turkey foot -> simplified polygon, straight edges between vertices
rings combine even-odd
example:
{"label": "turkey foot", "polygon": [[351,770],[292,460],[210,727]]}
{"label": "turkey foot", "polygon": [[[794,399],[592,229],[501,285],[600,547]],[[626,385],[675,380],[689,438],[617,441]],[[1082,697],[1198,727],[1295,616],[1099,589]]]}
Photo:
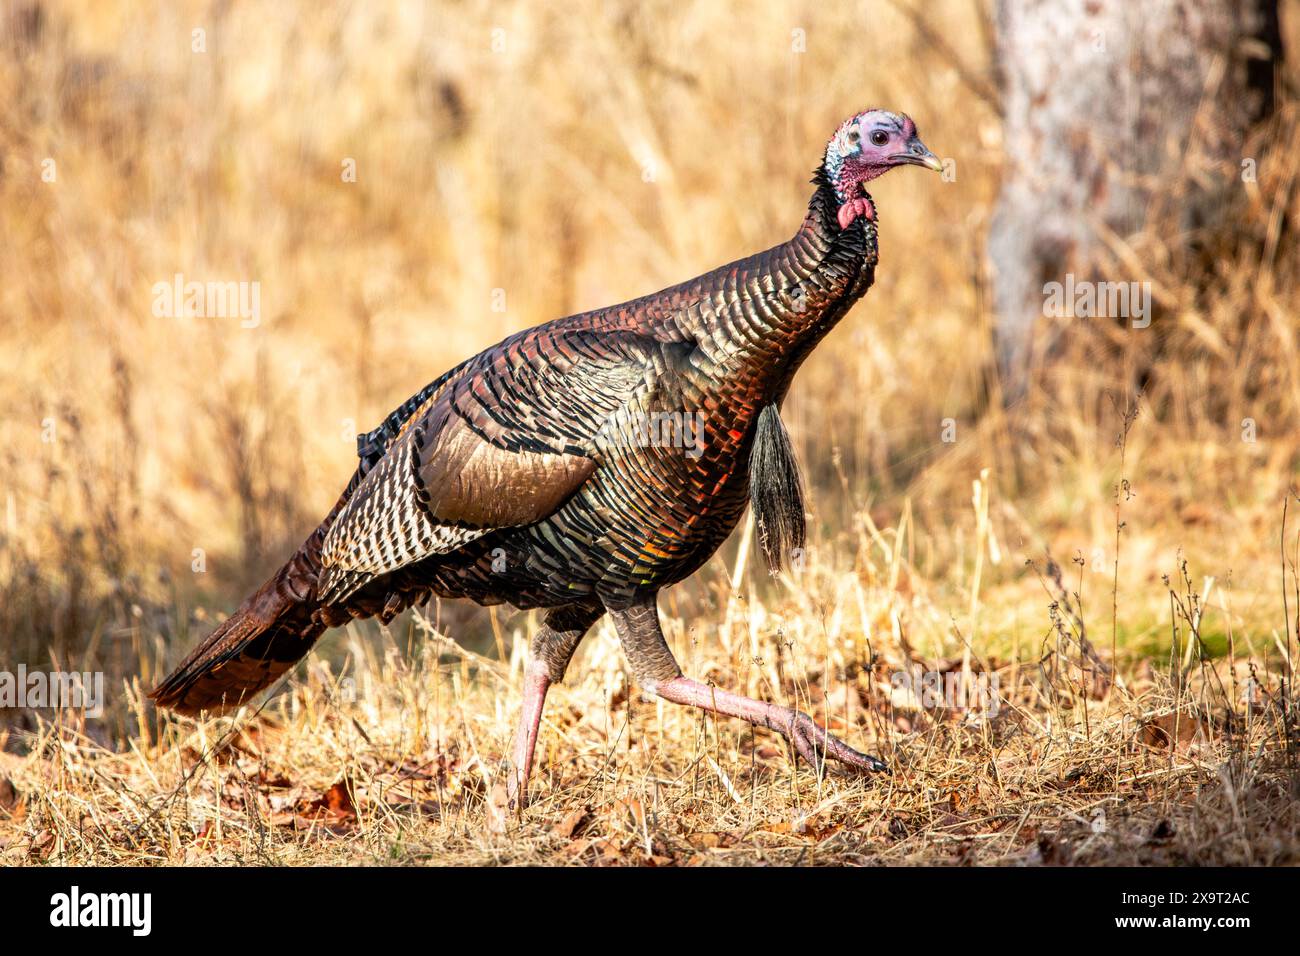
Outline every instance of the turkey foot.
{"label": "turkey foot", "polygon": [[820,767],[825,758],[834,759],[860,771],[889,773],[887,765],[878,758],[860,753],[817,725],[808,714],[783,706],[756,700],[703,684],[682,675],[670,680],[652,685],[653,691],[660,697],[671,702],[693,706],[715,713],[740,718],[752,724],[778,731],[787,737],[800,755],[814,767]]}

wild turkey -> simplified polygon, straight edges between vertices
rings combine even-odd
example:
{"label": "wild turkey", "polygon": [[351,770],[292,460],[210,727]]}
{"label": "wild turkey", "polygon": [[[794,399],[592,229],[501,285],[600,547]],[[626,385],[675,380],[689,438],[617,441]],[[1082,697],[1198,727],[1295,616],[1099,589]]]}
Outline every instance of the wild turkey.
{"label": "wild turkey", "polygon": [[682,675],[659,627],[657,593],[696,571],[731,533],[752,500],[761,546],[774,570],[804,541],[802,485],[778,409],[803,359],[871,286],[877,261],[877,221],[865,184],[898,164],[941,168],[907,116],[871,109],[845,121],[830,138],[803,224],[788,242],[644,298],[558,320],[515,334],[439,377],[357,441],[360,464],[337,504],[284,567],[188,656],[151,694],[160,705],[187,714],[233,708],[269,685],[306,654],[325,629],[374,614],[385,621],[432,594],[549,610],[530,647],[523,707],[508,778],[511,800],[522,805],[547,689],[561,679],[580,640],[603,614],[611,614],[635,679],[651,693],[778,730],[814,765],[820,753],[861,770],[885,770],[883,762],[853,750],[798,711],[707,687]]}

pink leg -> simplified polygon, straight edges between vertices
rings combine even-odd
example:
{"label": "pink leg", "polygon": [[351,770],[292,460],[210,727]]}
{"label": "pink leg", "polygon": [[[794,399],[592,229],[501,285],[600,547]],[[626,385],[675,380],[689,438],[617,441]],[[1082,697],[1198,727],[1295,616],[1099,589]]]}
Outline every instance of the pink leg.
{"label": "pink leg", "polygon": [[527,787],[539,731],[542,713],[549,687],[563,678],[568,664],[585,633],[603,612],[600,608],[583,605],[570,605],[552,609],[547,613],[543,626],[533,637],[524,679],[523,701],[506,780],[507,802],[512,809],[521,809],[527,804]]}
{"label": "pink leg", "polygon": [[551,683],[546,664],[537,658],[531,658],[525,674],[523,703],[512,752],[512,764],[508,772],[507,783],[507,794],[511,809],[522,809],[527,804],[527,787],[545,701]]}
{"label": "pink leg", "polygon": [[778,731],[788,738],[802,757],[815,767],[820,767],[823,758],[830,757],[860,770],[889,773],[887,766],[878,758],[860,753],[819,727],[808,715],[790,708],[749,698],[706,685],[682,675],[666,681],[652,683],[649,688],[665,700],[701,708],[714,713],[740,718],[752,724]]}

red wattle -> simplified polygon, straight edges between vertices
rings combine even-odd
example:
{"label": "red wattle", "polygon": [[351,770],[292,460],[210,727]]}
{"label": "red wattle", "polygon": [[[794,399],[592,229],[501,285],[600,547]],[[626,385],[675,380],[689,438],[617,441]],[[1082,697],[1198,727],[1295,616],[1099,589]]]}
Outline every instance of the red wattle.
{"label": "red wattle", "polygon": [[859,197],[845,203],[839,208],[837,218],[842,231],[847,228],[854,220],[860,216],[870,222],[875,220],[875,211],[873,203],[868,199]]}

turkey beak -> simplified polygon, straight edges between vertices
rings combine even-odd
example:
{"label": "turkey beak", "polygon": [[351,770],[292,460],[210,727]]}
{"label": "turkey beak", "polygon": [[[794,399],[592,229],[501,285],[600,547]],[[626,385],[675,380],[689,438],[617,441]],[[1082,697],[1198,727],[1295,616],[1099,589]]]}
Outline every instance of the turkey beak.
{"label": "turkey beak", "polygon": [[913,136],[909,141],[906,151],[898,157],[899,162],[921,166],[941,173],[944,169],[942,161],[922,143],[917,137]]}

